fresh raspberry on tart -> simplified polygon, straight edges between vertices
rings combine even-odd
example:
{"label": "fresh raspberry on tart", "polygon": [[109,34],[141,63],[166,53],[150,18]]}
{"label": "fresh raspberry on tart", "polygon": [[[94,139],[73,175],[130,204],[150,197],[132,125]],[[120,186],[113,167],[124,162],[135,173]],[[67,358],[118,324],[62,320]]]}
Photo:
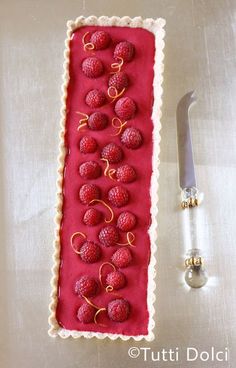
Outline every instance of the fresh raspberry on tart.
{"label": "fresh raspberry on tart", "polygon": [[107,159],[109,162],[110,163],[117,163],[121,161],[123,157],[123,152],[122,150],[117,144],[113,143],[109,143],[102,149],[101,156],[103,159]]}
{"label": "fresh raspberry on tart", "polygon": [[141,132],[137,129],[133,127],[130,127],[125,129],[121,136],[121,141],[127,148],[132,149],[136,149],[140,147],[142,143],[143,139],[142,138]]}
{"label": "fresh raspberry on tart", "polygon": [[129,249],[125,247],[121,247],[123,248],[119,248],[112,256],[111,260],[114,265],[118,268],[124,268],[128,266],[131,263],[132,259],[132,255]]}
{"label": "fresh raspberry on tart", "polygon": [[83,275],[77,282],[76,280],[75,289],[75,293],[82,297],[91,297],[97,294],[98,290],[98,285],[97,281],[92,277],[87,275]]}
{"label": "fresh raspberry on tart", "polygon": [[82,70],[85,75],[89,78],[97,78],[102,75],[104,70],[103,65],[101,60],[96,57],[89,57],[85,59],[84,60],[82,63]]}
{"label": "fresh raspberry on tart", "polygon": [[103,31],[96,31],[91,35],[90,42],[94,45],[94,49],[97,50],[101,50],[106,49],[109,45],[111,41],[110,35],[107,32]]}
{"label": "fresh raspberry on tart", "polygon": [[104,93],[100,90],[96,89],[93,89],[88,92],[85,99],[86,104],[91,108],[97,108],[103,106],[106,102],[106,97]]}
{"label": "fresh raspberry on tart", "polygon": [[98,244],[97,244],[92,241],[86,241],[81,247],[79,251],[80,256],[82,261],[86,263],[94,263],[98,261],[100,259],[101,255],[101,250]]}
{"label": "fresh raspberry on tart", "polygon": [[127,232],[131,230],[135,227],[136,223],[136,216],[132,213],[128,211],[126,211],[119,214],[117,221],[117,226],[119,229],[120,230],[124,232]]}
{"label": "fresh raspberry on tart", "polygon": [[123,187],[121,186],[118,186],[111,188],[108,193],[108,199],[111,204],[118,208],[124,206],[128,203],[129,197],[128,191]]}
{"label": "fresh raspberry on tart", "polygon": [[123,89],[128,87],[129,83],[129,80],[127,74],[123,72],[118,72],[114,74],[109,78],[109,79],[108,83],[109,87],[113,87],[119,92],[123,90]]}
{"label": "fresh raspberry on tart", "polygon": [[101,198],[100,197],[100,191],[99,187],[93,184],[85,184],[80,187],[79,195],[80,201],[84,204],[85,204],[89,205],[92,200]]}
{"label": "fresh raspberry on tart", "polygon": [[104,246],[108,247],[116,245],[119,239],[119,235],[118,231],[116,227],[112,225],[109,225],[102,228],[99,233],[99,240]]}
{"label": "fresh raspberry on tart", "polygon": [[99,164],[95,161],[89,161],[82,163],[79,168],[79,172],[81,177],[85,179],[94,179],[98,178],[101,174],[101,168]]}
{"label": "fresh raspberry on tart", "polygon": [[126,279],[124,274],[120,271],[116,270],[116,271],[111,272],[107,274],[106,281],[107,286],[113,287],[111,289],[118,290],[122,288],[126,285]]}
{"label": "fresh raspberry on tart", "polygon": [[129,165],[126,164],[121,166],[116,170],[116,177],[117,181],[119,181],[123,183],[129,183],[133,182],[136,178],[136,173],[133,167]]}
{"label": "fresh raspberry on tart", "polygon": [[123,299],[116,299],[110,302],[109,302],[107,310],[108,314],[108,316],[112,321],[117,322],[123,322],[128,319],[130,311],[130,307],[129,302]]}
{"label": "fresh raspberry on tart", "polygon": [[89,129],[96,131],[98,130],[102,130],[106,128],[108,123],[108,118],[106,114],[99,112],[95,112],[91,114],[88,119],[88,125]]}
{"label": "fresh raspberry on tart", "polygon": [[129,62],[133,59],[134,53],[134,49],[135,51],[133,44],[127,41],[122,41],[116,45],[114,52],[114,58],[117,60],[121,59],[125,62]]}
{"label": "fresh raspberry on tart", "polygon": [[116,114],[120,119],[125,121],[128,120],[132,119],[134,117],[136,110],[136,105],[134,101],[129,97],[122,97],[116,102],[115,107],[115,112]]}
{"label": "fresh raspberry on tart", "polygon": [[90,208],[84,213],[83,220],[84,224],[88,226],[95,226],[99,224],[102,220],[103,216],[101,212],[95,208]]}
{"label": "fresh raspberry on tart", "polygon": [[94,322],[94,318],[96,311],[96,310],[93,306],[88,304],[89,303],[83,303],[79,308],[77,312],[77,317],[79,321],[85,324],[91,323]]}
{"label": "fresh raspberry on tart", "polygon": [[81,138],[79,145],[80,152],[84,154],[94,153],[96,151],[97,147],[97,143],[95,139],[93,137],[89,136],[85,136]]}

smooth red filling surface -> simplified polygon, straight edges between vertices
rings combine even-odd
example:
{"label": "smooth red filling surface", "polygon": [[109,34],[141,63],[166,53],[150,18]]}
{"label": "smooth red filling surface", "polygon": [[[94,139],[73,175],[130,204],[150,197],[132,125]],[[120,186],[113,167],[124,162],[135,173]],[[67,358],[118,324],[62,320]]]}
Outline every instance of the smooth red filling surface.
{"label": "smooth red filling surface", "polygon": [[[60,234],[61,241],[60,268],[58,291],[57,320],[62,327],[70,330],[87,331],[129,335],[146,335],[148,331],[148,324],[149,316],[147,302],[148,268],[150,257],[150,242],[148,231],[151,220],[150,208],[151,204],[150,193],[150,183],[152,171],[152,163],[153,145],[152,138],[153,124],[151,117],[153,102],[153,73],[155,47],[153,34],[146,30],[139,28],[86,26],[75,31],[70,43],[70,79],[68,88],[65,144],[68,150],[65,162],[63,190],[63,215]],[[99,323],[82,324],[77,318],[77,310],[85,301],[74,292],[75,283],[82,275],[89,275],[98,279],[99,268],[102,263],[110,261],[112,255],[120,246],[105,247],[101,244],[102,256],[98,263],[90,264],[85,264],[70,246],[70,239],[72,234],[78,231],[85,233],[88,239],[99,243],[98,234],[105,223],[90,227],[83,224],[83,216],[88,206],[82,204],[79,199],[79,188],[86,183],[96,184],[102,192],[102,199],[108,203],[107,194],[108,190],[119,183],[108,178],[103,175],[97,179],[87,181],[82,179],[79,173],[79,165],[85,161],[90,160],[96,161],[105,169],[104,163],[100,159],[101,151],[104,146],[113,141],[123,148],[124,159],[118,164],[111,165],[112,169],[128,163],[136,169],[137,177],[134,182],[121,185],[127,189],[130,197],[127,205],[121,208],[112,207],[115,214],[114,225],[119,214],[123,211],[129,211],[136,215],[137,219],[136,227],[132,231],[135,235],[135,247],[130,247],[133,257],[132,263],[127,267],[121,270],[127,278],[127,285],[116,293],[130,302],[130,316],[125,322],[112,322],[104,311],[98,317]],[[112,118],[116,116],[114,110],[114,103],[109,103],[95,110],[89,108],[85,102],[85,95],[90,89],[98,88],[107,94],[109,74],[111,70],[110,65],[115,62],[113,55],[115,45],[119,42],[126,40],[130,42],[135,46],[135,55],[132,61],[124,64],[122,70],[128,74],[130,83],[123,96],[131,97],[136,102],[137,110],[134,118],[128,121],[127,127],[136,127],[142,132],[143,142],[140,148],[133,150],[125,148],[120,141],[120,136],[113,137],[114,129],[111,124]],[[97,30],[104,30],[109,33],[113,43],[103,51],[84,51],[82,42],[82,38],[85,32],[91,32]],[[85,127],[77,131],[80,116],[75,111],[79,111],[89,115],[95,111],[101,111],[108,115],[109,119],[108,127],[101,131],[92,131]],[[95,56],[101,59],[105,67],[105,74],[95,79],[89,79],[82,73],[81,66],[84,59],[90,56]],[[95,153],[83,155],[79,150],[79,141],[85,134],[94,137],[99,145]],[[105,308],[110,301],[117,298],[114,294],[108,293],[100,286],[99,294],[89,299],[95,304]],[[125,233],[120,233],[120,241],[125,242]],[[104,213],[108,213],[103,206],[95,206]]]}

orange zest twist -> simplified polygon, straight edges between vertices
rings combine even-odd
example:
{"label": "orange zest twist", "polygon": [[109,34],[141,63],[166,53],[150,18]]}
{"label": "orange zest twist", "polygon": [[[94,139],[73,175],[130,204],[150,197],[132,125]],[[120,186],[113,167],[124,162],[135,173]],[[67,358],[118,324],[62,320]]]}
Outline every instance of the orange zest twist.
{"label": "orange zest twist", "polygon": [[111,64],[111,68],[115,71],[110,72],[113,74],[118,73],[116,72],[120,72],[121,69],[124,63],[124,62],[123,58],[119,57],[116,58],[120,61],[118,63],[116,62]]}
{"label": "orange zest twist", "polygon": [[110,219],[105,219],[106,224],[107,223],[111,223],[113,221],[114,217],[114,213],[112,209],[107,203],[102,200],[98,199],[94,199],[90,201],[89,204],[89,205],[93,203],[100,203],[102,204],[110,211],[111,217]]}
{"label": "orange zest twist", "polygon": [[84,48],[85,51],[90,51],[94,49],[94,44],[90,42],[86,42],[86,38],[89,34],[91,32],[86,32],[83,37],[82,40],[82,41]]}
{"label": "orange zest twist", "polygon": [[[118,91],[114,86],[110,86],[107,91],[108,96],[112,99],[111,103],[113,102],[125,92],[125,88],[123,88],[119,93]],[[113,90],[114,94],[112,92]]]}
{"label": "orange zest twist", "polygon": [[79,124],[77,130],[79,131],[82,127],[86,126],[88,121],[89,117],[88,115],[81,112],[76,112],[76,113],[81,115],[85,117],[79,120]]}
{"label": "orange zest twist", "polygon": [[111,292],[113,291],[113,287],[111,285],[105,286],[104,285],[102,279],[102,271],[103,267],[107,265],[112,267],[114,272],[116,269],[116,268],[112,263],[108,262],[105,262],[100,266],[99,271],[99,277],[100,283],[103,288],[105,288],[106,292]]}
{"label": "orange zest twist", "polygon": [[99,307],[91,302],[87,297],[83,296],[83,297],[89,305],[96,309],[97,310],[94,316],[94,323],[106,327],[104,324],[101,324],[97,322],[97,317],[100,312],[105,311],[106,311],[106,308],[102,307]]}
{"label": "orange zest twist", "polygon": [[[116,136],[120,134],[122,132],[123,128],[127,123],[127,121],[123,122],[117,117],[114,117],[112,120],[112,125],[117,131],[116,133],[111,136]],[[118,124],[114,122],[116,122],[117,120]]]}
{"label": "orange zest twist", "polygon": [[75,250],[73,242],[75,238],[75,237],[80,236],[82,236],[85,240],[87,237],[84,233],[80,232],[76,232],[74,233],[73,233],[70,239],[70,243],[73,250],[76,254],[80,254],[80,253],[76,248]]}
{"label": "orange zest twist", "polygon": [[132,246],[134,247],[135,245],[133,243],[135,239],[135,235],[131,232],[127,232],[126,236],[127,240],[127,243],[116,243],[117,245],[122,246]]}
{"label": "orange zest twist", "polygon": [[110,179],[115,180],[112,175],[114,175],[116,171],[115,169],[109,169],[109,161],[107,159],[103,158],[100,159],[106,163],[106,166],[104,172],[104,176],[108,176]]}

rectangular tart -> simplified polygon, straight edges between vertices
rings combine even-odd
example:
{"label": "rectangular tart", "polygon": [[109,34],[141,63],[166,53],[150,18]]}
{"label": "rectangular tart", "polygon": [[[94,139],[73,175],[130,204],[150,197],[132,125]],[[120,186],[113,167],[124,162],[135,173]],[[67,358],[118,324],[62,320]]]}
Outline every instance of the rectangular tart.
{"label": "rectangular tart", "polygon": [[59,163],[56,224],[56,237],[54,246],[52,287],[49,322],[49,336],[99,338],[149,340],[154,340],[155,263],[157,228],[157,214],[158,160],[159,151],[163,61],[164,33],[163,27],[166,22],[162,19],[149,19],[122,17],[92,17],[85,18],[81,16],[74,21],[68,21],[63,80]]}

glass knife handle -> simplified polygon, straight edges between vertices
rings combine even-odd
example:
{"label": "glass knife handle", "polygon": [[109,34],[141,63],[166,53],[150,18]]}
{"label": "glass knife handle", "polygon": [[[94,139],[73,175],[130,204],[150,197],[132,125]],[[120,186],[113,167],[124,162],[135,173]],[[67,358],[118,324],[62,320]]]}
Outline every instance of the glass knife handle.
{"label": "glass knife handle", "polygon": [[184,225],[188,227],[189,236],[189,240],[191,247],[187,252],[185,262],[185,283],[192,288],[201,288],[206,284],[208,280],[208,276],[205,267],[204,260],[201,249],[200,250],[198,246],[199,216],[200,215],[199,211],[196,207],[200,204],[203,199],[203,194],[199,192],[197,188],[193,187],[190,188],[186,188],[181,191],[181,206],[184,210],[187,209],[187,212],[184,220],[188,223]]}
{"label": "glass knife handle", "polygon": [[195,187],[188,187],[190,188],[186,188],[182,189],[181,194],[181,206],[183,209],[195,207],[199,205],[203,200],[203,193],[200,193],[198,189]]}

